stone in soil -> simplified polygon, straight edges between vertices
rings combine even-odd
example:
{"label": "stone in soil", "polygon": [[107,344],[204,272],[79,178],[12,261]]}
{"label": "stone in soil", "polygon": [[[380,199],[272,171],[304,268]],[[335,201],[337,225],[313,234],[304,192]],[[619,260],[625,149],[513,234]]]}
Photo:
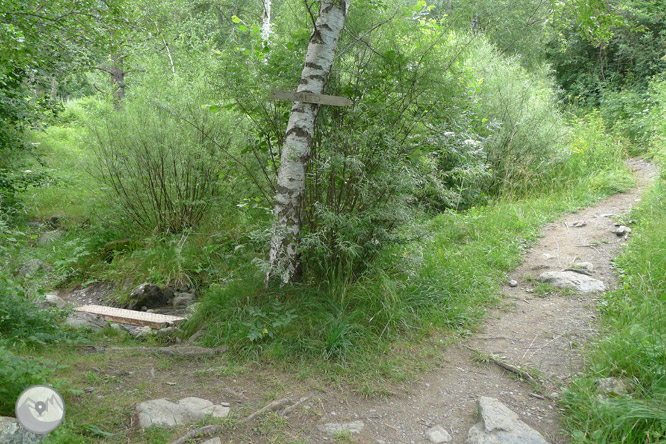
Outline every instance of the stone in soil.
{"label": "stone in soil", "polygon": [[517,414],[515,413],[495,398],[485,397],[481,397],[478,402],[479,412],[481,421],[473,426],[469,431],[465,444],[548,444],[541,434],[530,427],[519,419]]}
{"label": "stone in soil", "polygon": [[209,415],[215,418],[221,418],[226,417],[229,413],[230,409],[228,403],[222,403],[218,405],[214,404],[210,401],[200,398],[192,397],[188,397],[174,403],[166,399],[159,399],[142,402],[136,406],[140,425],[144,429],[154,426],[170,427],[190,424],[198,421]]}
{"label": "stone in soil", "polygon": [[570,271],[554,271],[540,274],[538,281],[547,283],[560,288],[572,288],[583,293],[602,291],[605,291],[606,288],[603,282],[599,280],[586,275]]}
{"label": "stone in soil", "polygon": [[360,433],[365,425],[362,421],[356,421],[348,423],[329,423],[323,424],[318,426],[318,429],[323,433],[330,436],[336,435],[342,433]]}
{"label": "stone in soil", "polygon": [[45,439],[47,435],[37,435],[27,431],[21,426],[15,418],[11,417],[6,417],[0,416],[0,443],[5,444],[33,444],[38,443]]}
{"label": "stone in soil", "polygon": [[508,284],[511,287],[517,287],[518,285],[518,281],[514,280],[510,280]]}
{"label": "stone in soil", "polygon": [[436,425],[426,431],[426,436],[432,444],[438,444],[450,442],[452,438],[448,432],[440,425]]}

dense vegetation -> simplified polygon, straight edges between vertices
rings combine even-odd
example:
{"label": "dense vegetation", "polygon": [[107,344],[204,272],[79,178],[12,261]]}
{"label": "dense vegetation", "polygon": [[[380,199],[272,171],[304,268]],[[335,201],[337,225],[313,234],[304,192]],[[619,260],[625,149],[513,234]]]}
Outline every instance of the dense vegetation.
{"label": "dense vegetation", "polygon": [[[44,344],[83,341],[81,336],[58,327],[61,316],[38,309],[31,301],[53,287],[70,288],[95,282],[188,286],[199,294],[201,304],[185,326],[186,334],[202,331],[202,345],[227,345],[235,358],[311,363],[331,374],[346,373],[369,394],[378,390],[374,381],[403,375],[390,352],[395,344],[419,340],[435,330],[467,331],[482,318],[484,306],[495,302],[503,275],[518,264],[524,247],[548,220],[631,186],[624,162],[628,153],[661,157],[666,139],[666,8],[657,0],[566,2],[520,1],[352,2],[325,93],[351,98],[351,107],[321,107],[312,139],[298,255],[303,266],[297,283],[264,286],[277,177],[291,103],[268,100],[270,89],[296,89],[317,8],[300,0],[273,1],[270,39],[262,36],[262,2],[159,1],[55,2],[12,0],[0,6],[0,265],[0,413],[8,413],[22,381],[39,382],[56,370],[56,363],[20,357],[9,348],[31,350]],[[656,443],[666,432],[658,417],[664,406],[666,358],[663,325],[664,265],[662,183],[638,211],[638,235],[620,261],[625,287],[604,299],[608,339],[599,344],[588,375],[576,383],[567,399],[572,435],[577,442],[617,442],[622,435],[637,443],[646,435]],[[592,384],[601,374],[634,378],[637,389],[625,398],[598,404]],[[59,230],[47,229],[47,220],[59,215]],[[123,241],[123,249],[109,250],[114,241]]]}

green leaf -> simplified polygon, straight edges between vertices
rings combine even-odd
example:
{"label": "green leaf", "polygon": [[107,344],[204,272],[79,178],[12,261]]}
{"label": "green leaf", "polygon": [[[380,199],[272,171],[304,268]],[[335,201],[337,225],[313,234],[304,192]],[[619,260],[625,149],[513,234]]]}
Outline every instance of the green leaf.
{"label": "green leaf", "polygon": [[235,15],[233,15],[232,18],[232,22],[237,24],[241,22],[240,18]]}
{"label": "green leaf", "polygon": [[240,25],[239,28],[240,31],[244,32],[248,31],[248,27],[245,25]]}

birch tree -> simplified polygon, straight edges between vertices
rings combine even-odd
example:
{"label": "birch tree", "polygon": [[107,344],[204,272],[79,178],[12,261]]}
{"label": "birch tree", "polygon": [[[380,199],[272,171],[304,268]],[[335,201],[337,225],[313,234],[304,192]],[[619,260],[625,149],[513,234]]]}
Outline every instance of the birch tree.
{"label": "birch tree", "polygon": [[[295,101],[292,107],[282,151],[273,212],[274,218],[269,256],[269,266],[266,276],[266,284],[273,278],[279,278],[283,284],[291,282],[298,276],[300,265],[298,250],[307,165],[310,158],[310,151],[319,105]],[[311,35],[297,92],[323,93],[329,77],[341,31],[344,25],[350,0],[321,0],[319,12]]]}

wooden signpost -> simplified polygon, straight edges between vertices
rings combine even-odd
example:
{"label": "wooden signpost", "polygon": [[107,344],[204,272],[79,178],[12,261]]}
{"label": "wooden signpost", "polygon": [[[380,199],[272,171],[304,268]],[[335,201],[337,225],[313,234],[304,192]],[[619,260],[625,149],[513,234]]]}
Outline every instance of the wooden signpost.
{"label": "wooden signpost", "polygon": [[297,101],[322,105],[341,106],[347,106],[353,103],[350,99],[339,96],[335,96],[305,92],[295,92],[279,90],[271,90],[270,98],[274,100],[280,100]]}

